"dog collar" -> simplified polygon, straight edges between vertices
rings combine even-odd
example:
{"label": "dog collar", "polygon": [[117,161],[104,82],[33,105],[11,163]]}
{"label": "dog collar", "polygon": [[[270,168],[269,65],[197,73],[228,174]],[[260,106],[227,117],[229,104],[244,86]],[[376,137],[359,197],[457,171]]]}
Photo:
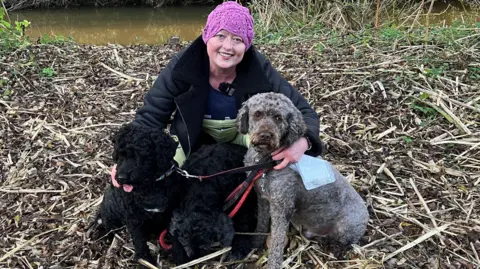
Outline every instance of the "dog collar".
{"label": "dog collar", "polygon": [[155,180],[156,181],[160,181],[171,175],[175,170],[175,165],[173,164],[171,168],[165,172],[165,173]]}

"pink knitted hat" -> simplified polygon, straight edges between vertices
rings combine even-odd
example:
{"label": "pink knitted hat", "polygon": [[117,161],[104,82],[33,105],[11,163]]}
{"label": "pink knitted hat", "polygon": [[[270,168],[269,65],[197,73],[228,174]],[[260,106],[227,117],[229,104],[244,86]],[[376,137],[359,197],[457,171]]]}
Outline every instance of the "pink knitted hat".
{"label": "pink knitted hat", "polygon": [[246,46],[246,51],[250,47],[254,39],[253,18],[248,9],[233,1],[228,1],[219,5],[208,15],[207,22],[202,34],[203,41],[206,44],[208,40],[222,30],[226,30],[242,38]]}

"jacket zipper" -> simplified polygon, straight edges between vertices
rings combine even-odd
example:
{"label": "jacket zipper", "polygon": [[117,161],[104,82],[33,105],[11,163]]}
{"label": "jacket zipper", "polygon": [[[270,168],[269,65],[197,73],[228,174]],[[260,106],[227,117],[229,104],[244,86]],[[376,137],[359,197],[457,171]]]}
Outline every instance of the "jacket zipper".
{"label": "jacket zipper", "polygon": [[183,115],[179,106],[177,102],[175,101],[176,106],[179,113],[185,126],[187,134],[187,138],[189,149],[187,155],[186,153],[186,158],[188,158],[190,154],[191,150],[191,146],[190,137],[188,130],[188,127],[184,119]]}

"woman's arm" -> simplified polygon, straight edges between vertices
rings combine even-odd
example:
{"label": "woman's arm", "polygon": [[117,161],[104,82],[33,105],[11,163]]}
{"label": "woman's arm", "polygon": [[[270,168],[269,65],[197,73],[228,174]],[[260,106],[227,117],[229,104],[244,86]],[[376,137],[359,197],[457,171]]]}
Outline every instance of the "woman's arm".
{"label": "woman's arm", "polygon": [[178,83],[173,80],[172,76],[172,72],[178,60],[178,55],[175,55],[161,72],[151,88],[144,97],[144,105],[137,110],[133,124],[137,124],[152,127],[166,128],[171,116],[175,109],[174,97],[179,95],[181,91]]}

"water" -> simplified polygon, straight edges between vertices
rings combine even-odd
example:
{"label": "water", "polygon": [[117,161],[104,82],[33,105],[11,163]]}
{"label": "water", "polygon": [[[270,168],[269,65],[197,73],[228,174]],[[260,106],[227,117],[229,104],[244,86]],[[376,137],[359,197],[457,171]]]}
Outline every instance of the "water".
{"label": "water", "polygon": [[[431,23],[443,25],[450,25],[455,21],[459,22],[470,23],[480,22],[480,9],[474,9],[463,6],[460,1],[449,1],[449,3],[439,1],[434,4],[431,15],[429,19]],[[423,18],[422,22],[425,22],[425,18]],[[426,7],[429,8],[429,2]]]}
{"label": "water", "polygon": [[27,20],[32,23],[26,34],[35,39],[45,34],[67,37],[71,36],[77,43],[102,45],[110,43],[123,44],[165,44],[170,36],[178,36],[183,41],[190,41],[199,36],[209,13],[215,6],[182,6],[178,7],[150,8],[142,7],[96,8],[81,8],[33,10],[20,11],[10,14],[12,19]]}
{"label": "water", "polygon": [[[32,24],[27,34],[35,39],[45,34],[67,37],[71,36],[77,43],[102,45],[110,43],[114,43],[126,45],[131,44],[165,44],[170,36],[178,36],[183,41],[191,41],[200,35],[208,14],[215,6],[183,6],[179,7],[150,8],[146,7],[93,8],[82,8],[31,10],[15,12],[10,15],[12,19],[29,20]],[[430,23],[444,24],[448,25],[455,21],[480,22],[480,10],[464,10],[459,2],[449,1],[453,6],[439,1],[434,6],[433,13],[430,17]],[[425,16],[420,21],[425,24]]]}

